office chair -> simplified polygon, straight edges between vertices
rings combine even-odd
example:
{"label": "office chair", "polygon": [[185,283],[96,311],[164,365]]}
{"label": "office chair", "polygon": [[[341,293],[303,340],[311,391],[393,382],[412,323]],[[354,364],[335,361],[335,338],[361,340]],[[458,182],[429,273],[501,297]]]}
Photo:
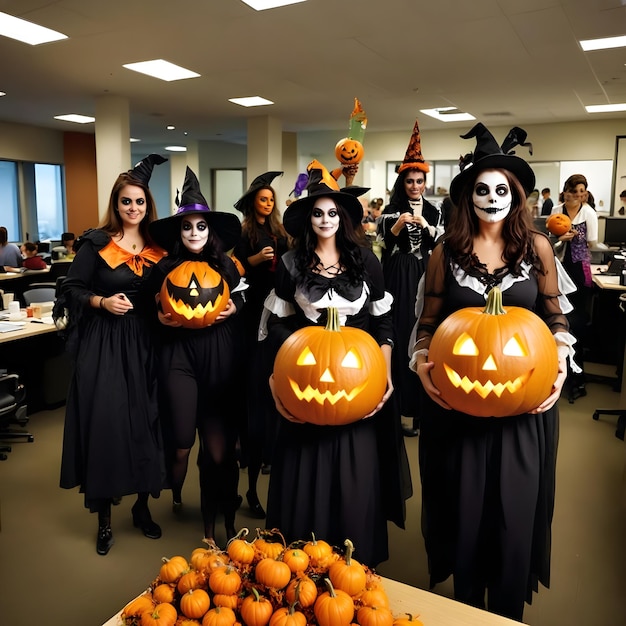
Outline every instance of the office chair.
{"label": "office chair", "polygon": [[29,306],[34,303],[47,302],[53,302],[55,299],[55,285],[51,286],[39,286],[35,287],[31,286],[31,288],[23,292],[23,298],[26,306]]}
{"label": "office chair", "polygon": [[52,264],[48,273],[47,276],[51,283],[55,283],[58,278],[67,275],[71,266],[71,262],[65,261],[59,261]]}
{"label": "office chair", "polygon": [[[11,429],[9,424],[16,424],[23,426],[28,422],[27,409],[25,398],[25,390],[23,384],[20,383],[18,374],[12,374],[4,373],[0,375],[0,440],[25,438],[29,442],[34,442],[34,437],[29,431]],[[6,453],[11,450],[9,446],[7,451],[5,448]]]}

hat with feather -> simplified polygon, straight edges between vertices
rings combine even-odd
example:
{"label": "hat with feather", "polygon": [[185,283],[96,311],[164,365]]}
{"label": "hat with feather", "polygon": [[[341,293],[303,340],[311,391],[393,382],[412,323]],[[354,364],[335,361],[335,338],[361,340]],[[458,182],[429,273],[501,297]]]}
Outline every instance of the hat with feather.
{"label": "hat with feather", "polygon": [[176,203],[178,208],[175,214],[152,222],[149,226],[149,230],[152,237],[157,244],[169,252],[173,250],[175,243],[181,240],[181,224],[183,217],[191,215],[201,215],[205,218],[210,229],[214,231],[221,241],[226,252],[235,246],[241,235],[241,227],[240,222],[236,215],[229,213],[212,211],[201,192],[199,182],[194,172],[187,166],[185,178],[180,198]]}
{"label": "hat with feather", "polygon": [[519,145],[527,147],[532,156],[532,144],[526,141],[527,135],[526,131],[518,127],[511,128],[501,146],[497,142],[489,130],[481,123],[477,123],[469,132],[460,137],[464,139],[476,138],[476,147],[474,151],[461,157],[460,164],[461,171],[450,183],[450,196],[453,203],[457,204],[459,199],[466,184],[475,178],[478,172],[487,169],[504,169],[510,171],[517,178],[528,195],[535,187],[535,175],[529,164],[523,159],[515,154],[513,148]]}

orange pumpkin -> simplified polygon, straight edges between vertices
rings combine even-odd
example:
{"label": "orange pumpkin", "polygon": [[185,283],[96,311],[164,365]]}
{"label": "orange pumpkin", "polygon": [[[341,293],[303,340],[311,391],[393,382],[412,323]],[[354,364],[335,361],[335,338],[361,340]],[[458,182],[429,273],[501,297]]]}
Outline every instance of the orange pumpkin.
{"label": "orange pumpkin", "polygon": [[571,220],[568,215],[561,213],[550,214],[546,220],[546,229],[552,234],[559,237],[571,230],[572,226]]}
{"label": "orange pumpkin", "polygon": [[406,617],[399,617],[394,620],[393,626],[424,626],[423,622],[418,619],[411,614],[406,612]]}
{"label": "orange pumpkin", "polygon": [[364,149],[362,144],[357,140],[347,137],[340,140],[335,147],[335,155],[339,162],[345,165],[352,165],[360,163],[364,155]]}
{"label": "orange pumpkin", "polygon": [[217,569],[212,572],[209,578],[209,588],[216,594],[232,595],[238,593],[241,587],[242,582],[239,574],[236,569],[230,566],[226,566]]}
{"label": "orange pumpkin", "polygon": [[170,559],[164,557],[162,558],[163,564],[160,569],[159,576],[162,583],[176,583],[180,577],[184,573],[189,569],[189,565],[186,559],[181,556],[175,556]]}
{"label": "orange pumpkin", "polygon": [[456,311],[443,320],[433,336],[429,350],[429,359],[435,364],[431,372],[433,383],[439,390],[443,399],[454,409],[479,417],[501,417],[521,414],[535,408],[550,395],[558,370],[558,356],[554,337],[543,320],[527,309],[519,307],[502,307],[502,293],[495,287],[490,291],[485,309],[470,307]]}
{"label": "orange pumpkin", "polygon": [[363,606],[357,610],[357,620],[360,626],[393,626],[394,618],[389,608],[385,607],[367,606]]}
{"label": "orange pumpkin", "polygon": [[196,619],[201,618],[206,614],[210,607],[210,599],[208,593],[202,589],[191,589],[182,595],[180,599],[180,609],[185,616]]}
{"label": "orange pumpkin", "polygon": [[121,615],[123,619],[133,617],[138,617],[144,612],[152,609],[154,605],[153,598],[150,594],[142,594],[127,604],[124,608]]}
{"label": "orange pumpkin", "polygon": [[320,595],[316,601],[314,607],[314,614],[317,620],[319,626],[348,626],[351,622],[354,615],[354,606],[352,598],[342,590],[335,590],[330,580],[325,577],[324,582],[329,590]]}
{"label": "orange pumpkin", "polygon": [[[276,559],[282,554],[285,548],[285,540],[284,538],[278,529],[264,530],[257,528],[257,537],[253,543],[257,553],[257,560],[268,557]],[[268,540],[272,538],[280,538],[281,542]]]}
{"label": "orange pumpkin", "polygon": [[333,559],[334,555],[332,548],[325,540],[317,540],[313,532],[312,535],[312,540],[307,542],[303,547],[303,549],[309,557],[311,566],[317,568],[327,567]]}
{"label": "orange pumpkin", "polygon": [[364,567],[357,561],[352,558],[354,547],[350,540],[346,539],[345,543],[346,547],[346,551],[345,558],[338,561],[331,565],[329,572],[329,577],[335,589],[339,589],[346,592],[350,596],[356,596],[362,593],[365,588],[367,579]]}
{"label": "orange pumpkin", "polygon": [[360,603],[364,606],[368,606],[385,607],[390,608],[388,597],[384,589],[381,585],[373,585],[368,582],[365,589],[359,597]]}
{"label": "orange pumpkin", "polygon": [[184,573],[177,582],[177,590],[182,595],[193,589],[196,589],[206,587],[206,578],[204,574],[195,570],[191,570],[191,571]]}
{"label": "orange pumpkin", "polygon": [[269,621],[273,612],[273,607],[270,601],[265,597],[260,595],[256,588],[252,587],[252,594],[248,595],[243,601],[241,606],[240,613],[243,620],[247,626],[265,626]]}
{"label": "orange pumpkin", "polygon": [[160,302],[163,312],[171,314],[171,318],[187,328],[201,328],[211,325],[228,304],[230,296],[229,288],[220,273],[209,266],[206,262],[196,261],[185,261],[172,270],[165,278],[160,293]]}
{"label": "orange pumpkin", "polygon": [[369,334],[358,328],[340,327],[337,308],[329,307],[326,327],[316,326],[307,326],[296,331],[287,338],[276,355],[274,366],[274,385],[276,394],[289,412],[303,421],[321,425],[341,425],[357,421],[372,411],[381,400],[386,390],[387,380],[386,364],[381,348]]}
{"label": "orange pumpkin", "polygon": [[251,564],[255,558],[255,551],[254,542],[247,542],[244,538],[249,532],[247,528],[242,528],[237,535],[230,540],[227,545],[227,552],[230,558],[235,562],[239,564]]}
{"label": "orange pumpkin", "polygon": [[177,612],[174,606],[168,603],[162,603],[157,605],[152,609],[141,614],[141,626],[173,626],[177,618]]}
{"label": "orange pumpkin", "polygon": [[236,616],[233,610],[229,608],[221,606],[217,606],[209,611],[204,615],[202,622],[202,626],[233,626],[236,621]]}
{"label": "orange pumpkin", "polygon": [[290,605],[296,603],[297,601],[302,608],[313,606],[318,595],[317,587],[314,581],[306,575],[301,575],[303,576],[291,580],[285,591],[285,597]]}
{"label": "orange pumpkin", "polygon": [[155,602],[160,603],[172,603],[175,598],[175,589],[173,585],[164,583],[156,586],[153,591],[153,598]]}
{"label": "orange pumpkin", "polygon": [[306,552],[300,549],[289,549],[284,552],[282,559],[293,573],[302,572],[306,570],[309,565],[310,559]]}
{"label": "orange pumpkin", "polygon": [[306,626],[307,622],[306,616],[302,612],[296,611],[293,604],[288,607],[281,607],[274,612],[270,619],[269,626]]}
{"label": "orange pumpkin", "polygon": [[217,607],[221,607],[228,608],[234,611],[237,609],[239,602],[239,596],[235,594],[215,594],[213,597],[213,604]]}
{"label": "orange pumpkin", "polygon": [[291,571],[288,565],[284,562],[269,558],[265,558],[257,563],[255,570],[255,577],[256,581],[272,589],[282,589],[287,586],[291,578]]}

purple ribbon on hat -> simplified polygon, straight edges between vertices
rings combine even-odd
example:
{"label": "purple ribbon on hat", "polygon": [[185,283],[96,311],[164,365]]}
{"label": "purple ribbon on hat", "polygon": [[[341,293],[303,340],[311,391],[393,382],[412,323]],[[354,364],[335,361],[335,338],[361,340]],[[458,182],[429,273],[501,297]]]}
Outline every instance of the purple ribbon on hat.
{"label": "purple ribbon on hat", "polygon": [[209,212],[212,210],[205,205],[194,203],[195,204],[190,204],[179,207],[175,215],[178,215],[190,212],[196,212],[200,211],[205,212]]}

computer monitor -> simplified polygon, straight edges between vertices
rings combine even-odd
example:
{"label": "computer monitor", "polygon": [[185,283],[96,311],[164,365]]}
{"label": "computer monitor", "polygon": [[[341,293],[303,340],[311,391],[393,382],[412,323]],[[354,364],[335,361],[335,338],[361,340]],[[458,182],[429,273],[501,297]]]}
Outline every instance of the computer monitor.
{"label": "computer monitor", "polygon": [[605,220],[605,231],[604,242],[607,246],[611,247],[626,248],[626,218],[607,217]]}

